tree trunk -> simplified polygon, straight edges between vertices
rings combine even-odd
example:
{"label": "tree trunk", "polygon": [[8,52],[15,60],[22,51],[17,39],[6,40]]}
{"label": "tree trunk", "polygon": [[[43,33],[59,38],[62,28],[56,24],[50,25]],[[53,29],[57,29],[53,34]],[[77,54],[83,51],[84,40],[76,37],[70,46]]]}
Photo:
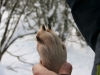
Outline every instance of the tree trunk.
{"label": "tree trunk", "polygon": [[0,54],[0,61],[1,63],[2,56],[3,56],[1,52]]}
{"label": "tree trunk", "polygon": [[0,63],[2,60],[2,58],[4,54],[7,50],[7,48],[3,48],[5,49],[1,52],[0,53]]}

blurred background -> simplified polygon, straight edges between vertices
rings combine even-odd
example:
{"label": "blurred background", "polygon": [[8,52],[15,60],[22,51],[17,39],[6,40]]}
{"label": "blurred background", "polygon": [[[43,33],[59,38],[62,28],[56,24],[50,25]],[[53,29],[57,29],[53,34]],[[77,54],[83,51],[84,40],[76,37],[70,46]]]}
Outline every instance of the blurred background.
{"label": "blurred background", "polygon": [[33,68],[34,64],[39,63],[39,56],[36,49],[36,43],[35,36],[37,32],[42,24],[47,25],[51,25],[52,29],[56,32],[63,42],[65,42],[67,50],[67,61],[72,64],[73,68],[72,75],[90,75],[92,70],[94,59],[94,53],[89,46],[88,46],[76,25],[72,17],[71,10],[67,4],[66,0],[0,0],[0,75],[32,75],[32,66]]}

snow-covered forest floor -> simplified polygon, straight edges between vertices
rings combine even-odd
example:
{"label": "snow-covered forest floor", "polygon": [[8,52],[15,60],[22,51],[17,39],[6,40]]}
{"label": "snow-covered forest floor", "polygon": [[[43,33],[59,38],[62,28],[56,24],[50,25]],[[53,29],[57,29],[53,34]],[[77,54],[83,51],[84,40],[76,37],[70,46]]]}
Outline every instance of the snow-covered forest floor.
{"label": "snow-covered forest floor", "polygon": [[[22,39],[19,39],[13,44],[9,47],[8,52],[5,53],[2,59],[0,66],[0,75],[32,75],[32,64],[35,64],[39,62],[39,56],[36,49],[36,45],[35,36],[33,35],[34,36],[30,35],[32,36],[28,36]],[[87,46],[81,47],[80,44],[70,42],[66,42],[67,51],[68,57],[67,61],[71,63],[73,67],[72,75],[91,75],[91,73],[93,65],[94,57],[94,52],[89,48],[91,47]],[[19,61],[18,58],[21,58],[19,59],[26,61],[24,62],[28,62],[29,63],[24,63]],[[13,55],[15,56],[12,56]]]}

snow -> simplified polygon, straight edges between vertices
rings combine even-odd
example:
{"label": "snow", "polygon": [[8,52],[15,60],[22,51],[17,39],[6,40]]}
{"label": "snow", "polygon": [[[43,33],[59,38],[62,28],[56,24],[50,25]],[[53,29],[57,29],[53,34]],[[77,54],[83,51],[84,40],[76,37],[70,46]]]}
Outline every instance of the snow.
{"label": "snow", "polygon": [[35,27],[33,26],[37,23],[36,22],[28,17],[27,18],[27,19],[31,27]]}
{"label": "snow", "polygon": [[[66,41],[67,52],[68,56],[67,61],[71,63],[73,67],[72,75],[90,75],[92,70],[94,58],[94,53],[89,46],[84,46],[84,48],[79,45],[79,44],[68,42]],[[18,56],[23,55],[20,59],[30,63],[35,64],[39,62],[39,56],[37,52],[36,47],[35,35],[29,35],[31,36],[27,36],[22,39],[17,39],[19,40],[15,41],[15,43],[10,46],[8,50],[10,52],[13,54]],[[12,56],[8,53],[6,52],[4,55],[0,65],[0,75],[32,75],[32,70],[31,72],[33,65],[27,64],[20,62],[17,58]],[[15,70],[18,72],[12,71],[12,70],[7,68],[9,66]],[[24,55],[25,54],[27,55]]]}
{"label": "snow", "polygon": [[0,64],[0,75],[22,75],[20,73],[16,73],[10,70],[8,70],[6,66]]}
{"label": "snow", "polygon": [[89,46],[85,46],[83,49],[79,44],[73,43],[72,46],[67,46],[68,57],[68,61],[73,65],[73,68],[72,75],[91,75],[93,65],[94,57],[94,53]]}
{"label": "snow", "polygon": [[60,24],[61,25],[63,17],[63,15],[62,15],[65,9],[65,6],[64,6],[60,4],[59,4],[58,8],[56,14],[57,12],[57,20],[58,26]]}
{"label": "snow", "polygon": [[22,21],[24,18],[24,16],[25,15],[21,16],[21,18],[17,26],[13,35],[11,39],[9,41],[9,38],[7,38],[3,45],[1,49],[1,53],[2,52],[5,46],[5,45],[9,46],[9,44],[13,42],[15,39],[16,41],[16,38],[30,34],[34,33],[36,31],[34,30],[28,30],[23,28],[23,24]]}
{"label": "snow", "polygon": [[63,12],[65,10],[65,6],[59,3],[58,9],[61,10],[58,12]]}
{"label": "snow", "polygon": [[3,13],[6,8],[7,7],[2,6],[0,10],[0,13],[3,14]]}
{"label": "snow", "polygon": [[40,3],[38,2],[37,2],[33,5],[36,7],[40,7]]}
{"label": "snow", "polygon": [[8,18],[9,13],[10,12],[6,11],[2,14],[1,22]]}
{"label": "snow", "polygon": [[[4,33],[5,22],[7,21],[7,18],[9,14],[9,12],[6,11],[2,14],[1,23],[0,23],[0,33],[1,35],[0,36],[2,36],[0,37],[0,42],[2,38],[1,37],[3,36],[3,33]],[[6,43],[3,45],[3,48],[4,48],[4,46],[6,45]],[[4,7],[2,7],[2,11],[4,9]],[[6,42],[8,42],[6,41]],[[2,48],[1,48],[2,49]],[[1,51],[2,51],[2,50]]]}
{"label": "snow", "polygon": [[4,70],[3,72],[4,67],[0,64],[0,75],[5,75]]}
{"label": "snow", "polygon": [[47,16],[50,18],[54,13],[55,9],[56,9],[54,5],[50,11],[49,11]]}

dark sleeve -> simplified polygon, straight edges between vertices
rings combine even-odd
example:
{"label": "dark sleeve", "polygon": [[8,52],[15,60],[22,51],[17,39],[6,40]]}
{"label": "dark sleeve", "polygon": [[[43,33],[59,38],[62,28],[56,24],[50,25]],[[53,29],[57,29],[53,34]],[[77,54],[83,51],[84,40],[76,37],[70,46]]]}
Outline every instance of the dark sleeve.
{"label": "dark sleeve", "polygon": [[96,44],[98,36],[100,32],[100,0],[66,0],[66,1],[71,9],[72,14],[75,22],[82,34],[87,42],[94,51],[95,51]]}

